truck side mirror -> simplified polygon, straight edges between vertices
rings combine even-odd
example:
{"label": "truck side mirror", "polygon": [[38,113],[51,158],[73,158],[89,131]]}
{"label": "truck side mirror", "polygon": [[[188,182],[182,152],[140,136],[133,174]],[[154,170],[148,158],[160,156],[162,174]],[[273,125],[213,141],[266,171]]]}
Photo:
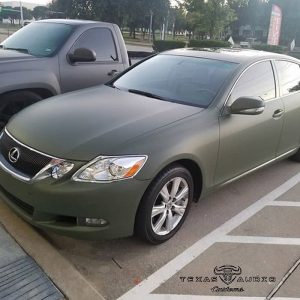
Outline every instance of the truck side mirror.
{"label": "truck side mirror", "polygon": [[71,62],[71,63],[82,62],[92,62],[96,61],[96,55],[95,51],[89,49],[83,48],[77,48],[79,49],[75,49],[74,53],[70,53],[69,52],[68,57]]}

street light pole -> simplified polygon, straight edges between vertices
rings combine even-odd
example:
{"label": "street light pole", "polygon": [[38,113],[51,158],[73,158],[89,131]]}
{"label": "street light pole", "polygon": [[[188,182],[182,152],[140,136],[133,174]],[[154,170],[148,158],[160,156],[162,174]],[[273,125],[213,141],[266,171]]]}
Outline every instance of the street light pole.
{"label": "street light pole", "polygon": [[20,17],[21,27],[25,26],[24,25],[24,23],[23,10],[22,1],[20,0]]}
{"label": "street light pole", "polygon": [[150,19],[149,34],[149,43],[151,43],[151,38],[153,23],[153,12],[151,9],[150,14]]}

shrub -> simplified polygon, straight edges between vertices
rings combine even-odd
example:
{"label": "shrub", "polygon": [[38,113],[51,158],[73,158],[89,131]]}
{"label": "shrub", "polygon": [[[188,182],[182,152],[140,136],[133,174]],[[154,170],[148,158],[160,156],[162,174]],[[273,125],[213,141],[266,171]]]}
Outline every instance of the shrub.
{"label": "shrub", "polygon": [[178,41],[174,40],[170,41],[156,40],[153,44],[153,49],[158,52],[160,52],[168,50],[180,48],[184,48],[186,44],[184,41]]}
{"label": "shrub", "polygon": [[298,59],[300,59],[300,52],[288,52],[287,54]]}
{"label": "shrub", "polygon": [[253,45],[252,48],[256,50],[260,50],[269,52],[280,53],[280,54],[284,53],[284,48],[281,46],[270,45],[264,44],[260,44],[262,45]]}
{"label": "shrub", "polygon": [[188,45],[189,47],[198,48],[227,48],[231,47],[231,45],[228,41],[218,40],[191,40]]}

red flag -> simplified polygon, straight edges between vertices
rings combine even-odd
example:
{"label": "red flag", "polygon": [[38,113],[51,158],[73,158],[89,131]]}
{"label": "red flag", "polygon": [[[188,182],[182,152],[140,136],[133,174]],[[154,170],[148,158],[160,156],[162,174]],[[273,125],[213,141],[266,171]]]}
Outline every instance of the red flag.
{"label": "red flag", "polygon": [[268,44],[271,45],[279,45],[280,37],[281,33],[282,15],[282,9],[277,5],[273,5],[272,8],[270,23],[268,39]]}

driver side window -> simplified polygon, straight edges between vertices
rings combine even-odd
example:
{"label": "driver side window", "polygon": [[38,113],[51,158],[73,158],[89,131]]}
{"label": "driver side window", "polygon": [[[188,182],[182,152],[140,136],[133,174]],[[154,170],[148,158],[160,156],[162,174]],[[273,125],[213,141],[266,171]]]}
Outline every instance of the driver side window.
{"label": "driver side window", "polygon": [[112,33],[109,28],[92,28],[83,33],[75,43],[71,50],[72,54],[76,49],[81,48],[86,48],[95,51],[96,55],[96,62],[111,62],[118,61],[118,57],[114,40]]}
{"label": "driver side window", "polygon": [[264,61],[266,62],[261,62],[254,65],[247,70],[238,81],[232,92],[229,102],[229,106],[237,99],[241,97],[260,97],[265,101],[273,99],[276,97],[275,80],[272,66],[270,61]]}

